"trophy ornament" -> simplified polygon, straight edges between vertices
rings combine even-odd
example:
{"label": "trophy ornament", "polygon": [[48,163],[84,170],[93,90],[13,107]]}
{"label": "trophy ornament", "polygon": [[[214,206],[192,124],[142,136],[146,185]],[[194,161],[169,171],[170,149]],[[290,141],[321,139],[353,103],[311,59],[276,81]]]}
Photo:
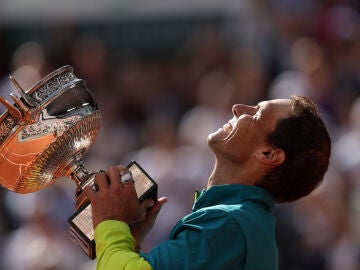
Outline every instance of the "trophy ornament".
{"label": "trophy ornament", "polygon": [[[0,96],[0,101],[7,109],[0,117],[0,185],[17,193],[32,193],[50,186],[60,178],[65,176],[71,179],[76,183],[77,189],[75,196],[76,204],[76,212],[69,218],[70,236],[91,259],[96,258],[93,234],[91,205],[83,190],[86,186],[95,187],[94,181],[95,173],[87,170],[84,165],[82,159],[94,141],[100,129],[101,116],[97,105],[86,85],[85,81],[76,77],[71,66],[64,66],[54,71],[39,81],[27,91],[23,90],[20,85],[12,75],[10,79],[20,96],[11,93],[12,103]],[[151,178],[134,160],[127,166],[131,176],[129,180],[134,181],[135,188],[140,201],[148,198],[157,200],[157,185]]]}

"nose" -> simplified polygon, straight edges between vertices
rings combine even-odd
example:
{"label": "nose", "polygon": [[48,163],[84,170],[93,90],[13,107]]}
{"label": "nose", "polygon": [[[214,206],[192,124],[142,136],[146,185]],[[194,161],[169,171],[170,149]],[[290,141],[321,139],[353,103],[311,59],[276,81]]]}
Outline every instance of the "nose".
{"label": "nose", "polygon": [[234,106],[233,104],[232,111],[233,115],[238,118],[239,117],[244,114],[254,115],[256,112],[256,108],[251,106],[240,104],[235,104]]}

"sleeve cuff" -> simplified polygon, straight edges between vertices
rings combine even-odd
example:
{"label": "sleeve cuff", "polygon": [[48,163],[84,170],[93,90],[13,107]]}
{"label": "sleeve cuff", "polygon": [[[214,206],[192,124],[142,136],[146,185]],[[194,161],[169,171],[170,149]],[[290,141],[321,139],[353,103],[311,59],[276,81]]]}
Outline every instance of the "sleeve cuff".
{"label": "sleeve cuff", "polygon": [[103,232],[109,230],[114,231],[118,231],[126,234],[130,234],[131,236],[131,232],[129,227],[127,223],[121,221],[115,220],[106,220],[100,223],[99,223],[95,229],[95,238],[101,234]]}
{"label": "sleeve cuff", "polygon": [[129,270],[152,270],[151,265],[139,254],[135,252],[135,240],[132,235],[129,226],[125,223],[121,221],[111,220],[107,220],[98,224],[95,230],[96,253],[98,261],[97,266],[98,270],[118,269]]}
{"label": "sleeve cuff", "polygon": [[96,228],[94,237],[96,244],[96,253],[101,254],[106,248],[111,246],[116,247],[122,250],[131,251],[135,251],[135,240],[132,235],[129,226],[125,223],[121,221],[111,220],[101,222]]}

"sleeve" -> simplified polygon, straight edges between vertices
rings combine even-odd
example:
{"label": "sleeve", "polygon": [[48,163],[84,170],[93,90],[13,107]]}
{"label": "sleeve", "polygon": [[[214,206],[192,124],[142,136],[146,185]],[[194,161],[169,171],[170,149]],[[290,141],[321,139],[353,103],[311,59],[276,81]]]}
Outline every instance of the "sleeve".
{"label": "sleeve", "polygon": [[222,211],[209,211],[192,215],[190,219],[185,220],[181,225],[177,227],[173,235],[172,239],[168,240],[153,248],[149,253],[140,253],[149,263],[153,269],[166,270],[212,269],[242,269],[245,258],[246,248],[245,239],[241,228],[230,215]]}
{"label": "sleeve", "polygon": [[129,226],[124,222],[112,220],[101,222],[95,229],[95,236],[97,260],[97,270],[109,270],[113,269],[122,270],[152,270],[152,268],[148,262],[135,251],[135,241],[131,234]]}

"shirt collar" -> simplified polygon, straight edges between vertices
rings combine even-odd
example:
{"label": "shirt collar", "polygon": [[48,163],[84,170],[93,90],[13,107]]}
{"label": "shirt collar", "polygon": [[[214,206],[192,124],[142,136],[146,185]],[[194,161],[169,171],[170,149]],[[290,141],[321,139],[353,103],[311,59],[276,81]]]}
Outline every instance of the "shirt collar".
{"label": "shirt collar", "polygon": [[273,196],[268,192],[264,189],[260,187],[240,184],[228,184],[226,185],[217,185],[213,186],[206,190],[196,191],[195,196],[195,202],[193,207],[193,211],[206,207],[222,204],[228,205],[239,204],[245,201],[253,201],[258,204],[261,204],[265,210],[270,211],[272,210],[275,204],[275,200]]}

